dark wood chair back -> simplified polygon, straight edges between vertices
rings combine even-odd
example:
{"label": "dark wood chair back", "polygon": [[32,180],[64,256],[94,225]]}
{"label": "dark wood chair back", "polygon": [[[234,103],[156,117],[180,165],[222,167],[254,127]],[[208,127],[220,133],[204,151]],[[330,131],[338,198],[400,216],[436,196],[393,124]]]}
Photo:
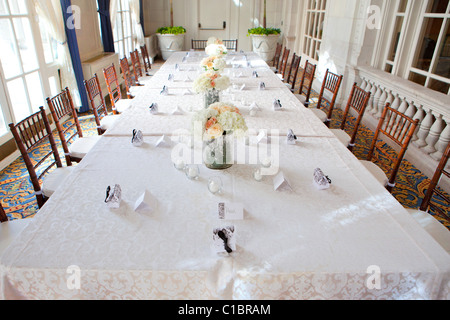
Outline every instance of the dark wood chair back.
{"label": "dark wood chair back", "polygon": [[[319,96],[317,107],[319,109],[328,109],[327,115],[327,119],[325,123],[329,128],[330,126],[331,120],[334,107],[339,91],[339,90],[344,76],[335,74],[331,72],[327,68],[326,74],[324,78]],[[331,100],[328,100],[325,96],[326,91],[331,94]]]}
{"label": "dark wood chair back", "polygon": [[113,114],[118,114],[115,104],[118,100],[122,99],[122,95],[121,88],[119,83],[118,78],[114,64],[112,64],[112,65],[104,69],[103,68],[103,72],[112,106]]}
{"label": "dark wood chair back", "polygon": [[305,95],[305,107],[308,107],[310,102],[309,103],[311,92],[316,70],[316,65],[314,65],[307,60],[305,64],[305,65],[300,83],[299,92],[300,95]]}
{"label": "dark wood chair back", "polygon": [[400,147],[400,150],[396,156],[391,156],[385,153],[383,154],[393,163],[389,174],[388,175],[389,181],[386,187],[390,193],[395,186],[395,182],[400,166],[412,137],[417,127],[419,120],[414,120],[400,112],[390,107],[389,102],[384,109],[377,128],[368,156],[368,161],[372,161],[375,152],[382,150],[382,141],[377,140],[382,133],[387,138]]}
{"label": "dark wood chair back", "polygon": [[[47,199],[42,192],[40,182],[44,175],[49,172],[52,167],[63,167],[52,132],[47,115],[43,107],[40,107],[40,111],[33,114],[16,124],[9,124],[10,129],[27,168],[32,183],[39,208],[42,207]],[[37,154],[33,157],[35,161],[32,162],[29,153],[42,143],[47,143],[50,147],[50,151]]]}
{"label": "dark wood chair back", "polygon": [[1,204],[0,202],[0,223],[6,222],[9,221],[8,217],[4,209]]}
{"label": "dark wood chair back", "polygon": [[143,75],[143,72],[142,65],[140,61],[140,56],[138,51],[137,49],[131,52],[130,53],[132,65],[132,68],[136,83],[139,83],[139,77],[140,79]]}
{"label": "dark wood chair back", "polygon": [[73,103],[69,88],[65,88],[61,93],[52,98],[47,98],[47,103],[49,107],[58,132],[59,136],[65,155],[67,165],[72,165],[72,161],[80,163],[81,159],[70,156],[68,146],[76,137],[83,137],[82,130],[78,119],[77,112],[73,104]]}
{"label": "dark wood chair back", "polygon": [[208,40],[197,40],[191,39],[191,48],[194,50],[198,51],[205,50],[207,45]]}
{"label": "dark wood chair back", "polygon": [[144,69],[147,76],[151,75],[150,74],[151,66],[151,62],[146,44],[144,44],[144,45],[140,47],[142,57],[143,61]]}
{"label": "dark wood chair back", "polygon": [[122,73],[123,78],[125,82],[126,89],[128,98],[131,99],[135,97],[131,94],[131,92],[130,88],[136,84],[135,78],[131,72],[129,65],[128,59],[125,57],[122,59],[120,59],[120,65]]}
{"label": "dark wood chair back", "polygon": [[285,78],[287,66],[289,58],[290,53],[290,49],[285,48],[283,54],[280,64],[279,73],[283,76],[281,77]]}
{"label": "dark wood chair back", "polygon": [[97,74],[95,74],[92,78],[84,81],[84,85],[86,89],[88,97],[94,116],[97,128],[98,134],[101,135],[107,130],[101,129],[101,122],[100,122],[102,118],[108,115],[108,113],[106,105]]}
{"label": "dark wood chair back", "polygon": [[422,201],[420,208],[421,211],[427,212],[431,209],[445,217],[448,217],[445,210],[441,208],[438,204],[432,201],[433,196],[435,196],[437,200],[441,200],[446,203],[446,208],[450,207],[450,200],[447,194],[438,188],[438,184],[443,176],[450,178],[450,170],[446,169],[449,157],[450,157],[450,142],[449,142],[443,155],[434,174],[432,178],[429,186]]}
{"label": "dark wood chair back", "polygon": [[277,44],[277,45],[274,57],[272,61],[272,66],[278,71],[280,65],[281,55],[283,48],[282,49],[282,44],[278,43]]}
{"label": "dark wood chair back", "polygon": [[350,113],[350,110],[353,110],[356,114],[356,118],[351,136],[351,139],[347,148],[351,151],[353,151],[355,144],[356,139],[360,124],[364,115],[371,93],[363,90],[354,83],[346,107],[344,111],[343,118],[340,128],[341,130],[345,130]]}
{"label": "dark wood chair back", "polygon": [[295,87],[297,80],[299,69],[300,68],[301,56],[297,56],[294,52],[293,56],[289,70],[285,79],[286,83],[291,84],[291,89],[292,93],[295,89]]}
{"label": "dark wood chair back", "polygon": [[232,40],[223,40],[223,43],[227,50],[232,51],[237,51],[238,49],[238,40],[236,39]]}

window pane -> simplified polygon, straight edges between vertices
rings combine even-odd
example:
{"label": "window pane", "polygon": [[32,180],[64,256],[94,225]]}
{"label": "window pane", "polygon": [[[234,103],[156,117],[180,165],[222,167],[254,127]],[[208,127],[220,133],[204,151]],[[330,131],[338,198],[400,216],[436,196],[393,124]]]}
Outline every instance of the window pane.
{"label": "window pane", "polygon": [[30,110],[27,98],[26,92],[22,78],[18,78],[18,79],[8,82],[7,86],[16,122],[18,122],[30,115]]}
{"label": "window pane", "polygon": [[7,6],[5,1],[7,0],[0,0],[0,15],[7,15],[9,14]]}
{"label": "window pane", "polygon": [[36,69],[39,67],[35,48],[30,25],[28,18],[14,18],[13,21],[16,34],[17,42],[18,43],[23,65],[24,72],[28,72]]}
{"label": "window pane", "polygon": [[401,13],[405,13],[406,11],[407,6],[408,2],[408,0],[400,0],[398,12]]}
{"label": "window pane", "polygon": [[439,56],[437,59],[436,65],[433,71],[433,73],[444,77],[450,79],[450,33],[449,35],[450,29],[450,22],[447,23],[447,28],[442,45]]}
{"label": "window pane", "polygon": [[6,133],[7,131],[7,124],[5,122],[1,106],[0,104],[0,135],[2,135]]}
{"label": "window pane", "polygon": [[0,19],[0,48],[1,46],[0,54],[0,58],[4,72],[6,78],[8,79],[15,76],[20,75],[22,71],[19,60],[13,32],[10,21],[6,19]]}
{"label": "window pane", "polygon": [[448,10],[447,9],[449,2],[448,0],[430,0],[429,3],[426,13],[444,13]]}
{"label": "window pane", "polygon": [[424,20],[421,39],[418,44],[417,49],[418,54],[413,65],[416,68],[427,71],[430,69],[430,65],[435,51],[437,42],[443,21],[443,19],[439,18],[425,18]]}
{"label": "window pane", "polygon": [[411,72],[409,78],[409,80],[414,82],[423,86],[425,85],[426,81],[427,78],[425,76],[417,74],[418,73]]}
{"label": "window pane", "polygon": [[393,66],[390,64],[386,64],[385,71],[389,73],[392,73],[393,69]]}
{"label": "window pane", "polygon": [[44,101],[42,84],[39,73],[38,71],[26,76],[26,81],[31,104],[32,108],[32,112],[36,112],[38,111],[40,106],[44,106]]}
{"label": "window pane", "polygon": [[27,14],[27,10],[25,0],[9,0],[10,10],[11,10],[11,14]]}
{"label": "window pane", "polygon": [[50,90],[52,96],[56,96],[60,90],[58,90],[58,84],[57,79],[53,76],[49,78],[49,82]]}
{"label": "window pane", "polygon": [[403,23],[404,18],[402,17],[397,17],[393,35],[391,42],[392,41],[388,57],[388,60],[394,62],[395,60],[396,55],[399,42],[401,34]]}
{"label": "window pane", "polygon": [[441,92],[445,94],[448,94],[450,88],[450,84],[449,83],[445,83],[431,78],[428,85],[429,88],[434,90],[437,91]]}

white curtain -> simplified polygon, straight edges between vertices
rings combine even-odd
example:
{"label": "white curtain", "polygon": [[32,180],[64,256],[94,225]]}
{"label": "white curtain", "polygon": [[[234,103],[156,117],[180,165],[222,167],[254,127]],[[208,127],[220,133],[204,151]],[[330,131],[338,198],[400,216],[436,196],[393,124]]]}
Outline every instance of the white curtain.
{"label": "white curtain", "polygon": [[110,13],[111,25],[113,32],[116,24],[117,18],[117,12],[120,4],[117,2],[121,0],[112,0],[110,2]]}
{"label": "white curtain", "polygon": [[65,30],[65,23],[62,11],[60,0],[33,0],[37,15],[38,15],[41,22],[45,24],[50,36],[56,40],[58,44],[58,62],[61,67],[61,79],[63,86],[69,88],[73,97],[76,106],[80,106],[81,102],[76,79],[71,59],[70,51],[68,45]]}
{"label": "white curtain", "polygon": [[143,46],[145,42],[143,31],[140,21],[140,1],[138,0],[129,0],[130,9],[132,18],[132,21],[137,39],[137,43],[139,46]]}

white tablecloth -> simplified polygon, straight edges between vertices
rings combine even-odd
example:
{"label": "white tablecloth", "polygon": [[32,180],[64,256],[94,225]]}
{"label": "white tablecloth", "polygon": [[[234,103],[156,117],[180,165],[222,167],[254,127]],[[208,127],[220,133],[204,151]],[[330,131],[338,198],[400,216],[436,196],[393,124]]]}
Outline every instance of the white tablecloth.
{"label": "white tablecloth", "polygon": [[[1,297],[5,299],[21,298],[38,299],[450,299],[450,257],[408,214],[404,208],[385,190],[347,149],[284,88],[274,90],[249,92],[231,91],[230,95],[241,109],[250,128],[286,130],[291,127],[299,138],[296,145],[286,145],[284,133],[271,135],[270,144],[242,145],[248,155],[243,164],[237,164],[225,171],[212,171],[203,166],[192,148],[184,147],[200,165],[200,180],[190,181],[184,173],[173,168],[172,157],[184,136],[174,136],[169,145],[156,147],[156,143],[164,133],[168,135],[181,128],[190,129],[190,113],[202,103],[200,96],[182,95],[183,88],[169,90],[174,95],[160,96],[158,89],[148,88],[134,99],[132,108],[122,114],[118,124],[107,132],[76,168],[62,187],[56,191],[16,241],[5,252],[0,261]],[[274,175],[267,175],[261,183],[252,178],[253,171],[267,150],[274,156],[273,166],[284,174],[293,189],[274,191]],[[236,232],[236,250],[229,256],[218,255],[213,249],[213,228],[234,225]],[[218,218],[218,202],[241,203],[244,208],[244,220],[222,220]],[[107,186],[121,185],[123,197],[120,209],[109,209],[104,201]],[[332,181],[331,189],[319,191],[313,183],[313,171],[319,167]],[[139,198],[146,190],[153,200],[152,210],[135,212],[134,207]],[[224,185],[223,194],[213,195],[207,190],[207,179],[219,175]],[[131,143],[131,132],[134,128],[144,130],[145,145],[135,148]],[[244,96],[260,104],[261,110],[257,117],[250,117]],[[270,108],[274,96],[282,102],[284,110],[276,112]],[[162,115],[150,115],[148,105],[158,102]],[[170,115],[177,105],[185,109],[185,115]],[[183,55],[179,54],[170,59],[176,63]]]}

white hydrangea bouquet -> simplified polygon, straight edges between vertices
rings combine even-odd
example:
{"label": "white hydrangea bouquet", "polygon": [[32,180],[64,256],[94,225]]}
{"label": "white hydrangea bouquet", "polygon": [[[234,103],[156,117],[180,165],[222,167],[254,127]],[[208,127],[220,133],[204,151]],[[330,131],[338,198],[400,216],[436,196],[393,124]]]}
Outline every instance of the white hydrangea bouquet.
{"label": "white hydrangea bouquet", "polygon": [[212,43],[213,44],[209,44],[205,49],[205,51],[208,56],[217,56],[221,57],[227,55],[228,53],[228,51],[226,47],[222,44],[218,44]]}
{"label": "white hydrangea bouquet", "polygon": [[204,141],[216,140],[226,134],[232,134],[238,137],[240,136],[244,136],[248,130],[245,120],[236,106],[230,103],[219,102],[213,104],[208,108],[198,112],[193,116],[192,121],[195,136],[200,137]]}
{"label": "white hydrangea bouquet", "polygon": [[207,46],[208,46],[212,44],[219,45],[223,45],[223,41],[220,39],[216,37],[210,37],[209,39],[208,37]]}
{"label": "white hydrangea bouquet", "polygon": [[206,91],[215,89],[220,91],[228,89],[231,83],[230,78],[226,76],[216,72],[212,71],[207,71],[202,74],[197,78],[195,80],[193,84],[193,90],[197,93],[205,93]]}
{"label": "white hydrangea bouquet", "polygon": [[223,72],[227,65],[225,60],[222,57],[218,56],[210,56],[206,58],[205,58],[201,61],[200,66],[206,71]]}

